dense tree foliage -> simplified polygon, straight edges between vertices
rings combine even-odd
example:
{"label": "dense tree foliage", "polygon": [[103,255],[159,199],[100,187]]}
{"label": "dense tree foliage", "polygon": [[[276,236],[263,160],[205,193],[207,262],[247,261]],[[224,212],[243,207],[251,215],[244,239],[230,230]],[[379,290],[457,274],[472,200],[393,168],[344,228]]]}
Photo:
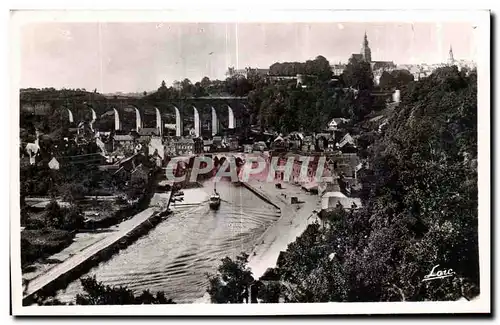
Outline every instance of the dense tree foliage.
{"label": "dense tree foliage", "polygon": [[146,194],[147,190],[147,181],[141,178],[137,178],[139,179],[133,179],[130,181],[128,183],[125,187],[125,193],[126,195],[129,200],[136,200],[142,197],[142,196]]}
{"label": "dense tree foliage", "polygon": [[[95,277],[87,277],[80,279],[80,280],[84,293],[76,295],[76,305],[128,305],[151,304],[176,304],[172,299],[166,297],[165,293],[161,291],[152,294],[149,290],[144,290],[141,294],[137,295],[131,290],[124,286],[116,287],[106,285],[101,282],[98,282]],[[40,297],[38,304],[41,305],[64,305],[66,304],[52,297]]]}
{"label": "dense tree foliage", "polygon": [[[188,79],[174,82],[173,87],[169,87],[163,82],[157,92],[149,94],[146,98],[167,99],[180,99],[188,97],[215,96],[225,96],[248,97],[248,116],[252,125],[259,125],[262,130],[272,130],[280,132],[288,132],[300,130],[306,131],[315,131],[319,127],[326,127],[327,123],[334,117],[343,117],[356,120],[360,120],[374,108],[373,100],[370,94],[373,87],[373,76],[369,64],[351,60],[340,80],[333,81],[330,64],[324,56],[318,56],[313,60],[308,60],[304,62],[292,62],[276,63],[270,66],[269,75],[265,76],[259,73],[256,69],[248,68],[246,75],[233,75],[224,80],[211,80],[207,77],[193,84]],[[298,74],[302,74],[305,80],[304,87],[297,85],[297,80],[293,79]],[[289,79],[280,80],[281,76]],[[347,90],[345,86],[353,88]]]}
{"label": "dense tree foliage", "polygon": [[351,57],[341,77],[344,83],[349,87],[359,90],[371,90],[374,84],[373,79],[373,75],[370,64],[370,62],[358,61],[355,57]]}
{"label": "dense tree foliage", "polygon": [[243,303],[244,301],[248,302],[250,286],[254,281],[251,270],[247,266],[249,256],[243,253],[234,260],[228,257],[224,257],[216,275],[208,275],[209,279],[209,287],[207,290],[211,298],[212,303]]}
{"label": "dense tree foliage", "polygon": [[[330,120],[335,117],[343,117],[351,119],[360,120],[372,110],[372,99],[370,95],[372,83],[359,91],[342,88],[341,84],[331,81],[331,68],[327,61],[316,66],[316,77],[309,81],[305,87],[297,86],[296,80],[275,82],[271,82],[255,88],[249,92],[248,96],[254,123],[260,125],[262,129],[268,129],[280,132],[288,132],[300,130],[308,132],[318,131],[318,128],[325,128]],[[359,65],[354,65],[348,70],[357,75],[362,75],[356,71],[365,68]],[[323,62],[327,59],[321,58],[317,62]]]}
{"label": "dense tree foliage", "polygon": [[[373,101],[370,94],[373,84],[373,76],[369,64],[351,60],[339,81],[331,81],[332,73],[329,61],[324,56],[318,56],[314,59],[303,62],[294,62],[276,63],[270,66],[269,76],[262,75],[257,69],[248,68],[246,76],[235,75],[223,80],[211,80],[206,76],[198,82],[192,82],[188,79],[176,81],[169,88],[164,80],[156,91],[143,96],[144,100],[153,99],[169,99],[176,100],[192,97],[217,96],[248,96],[249,104],[247,113],[251,124],[258,125],[263,129],[284,132],[301,130],[311,131],[318,126],[323,127],[334,117],[342,117],[360,120],[373,109]],[[29,122],[36,118],[29,114],[22,120],[28,123],[22,123],[26,141],[30,140],[28,135],[34,133],[33,124],[45,133],[50,134],[52,139],[59,140],[65,136],[70,125],[67,116],[67,111],[58,107],[52,107],[48,113],[48,118],[38,121],[34,124]],[[93,93],[84,93],[84,97],[71,100],[73,106],[83,105],[85,99],[101,95]],[[295,79],[282,79],[278,77],[295,77],[301,73],[306,81],[302,87],[298,87]],[[100,119],[98,127],[113,129],[113,119]],[[31,99],[29,90],[24,97]],[[346,91],[345,86],[353,88]]]}
{"label": "dense tree foliage", "polygon": [[59,196],[72,203],[88,195],[109,195],[124,189],[124,186],[118,186],[121,184],[116,183],[109,172],[99,170],[96,166],[83,163],[67,163],[61,166],[59,170],[51,170],[43,161],[39,164],[22,166],[20,176],[20,193],[22,198],[28,195],[37,196],[50,196],[54,197]]}
{"label": "dense tree foliage", "polygon": [[133,291],[125,287],[113,287],[105,285],[101,282],[96,281],[95,277],[90,278],[84,278],[80,280],[85,293],[76,295],[76,304],[81,305],[118,305],[141,304],[174,304],[173,300],[166,297],[164,292],[158,292],[154,294],[146,290],[139,295],[135,295]]}
{"label": "dense tree foliage", "polygon": [[384,71],[381,76],[379,84],[380,88],[385,89],[400,89],[408,84],[414,80],[414,76],[407,70],[394,70],[390,72]]}
{"label": "dense tree foliage", "polygon": [[[467,76],[455,67],[447,67],[435,71],[430,77],[409,84],[403,93],[401,106],[394,112],[382,134],[366,133],[363,137],[363,145],[368,151],[370,170],[364,175],[363,185],[365,189],[362,209],[352,212],[337,210],[323,215],[328,225],[325,229],[313,224],[283,252],[274,271],[279,277],[281,284],[278,288],[262,286],[259,295],[264,297],[280,295],[287,302],[359,301],[408,301],[455,300],[462,297],[471,298],[479,294],[477,158],[477,78],[474,71]],[[453,269],[454,276],[430,281],[421,281],[437,264],[439,269]]]}
{"label": "dense tree foliage", "polygon": [[308,75],[312,75],[317,77],[321,80],[326,81],[331,79],[332,74],[329,61],[325,57],[321,56],[317,56],[314,60],[308,60],[305,62],[293,62],[275,63],[270,66],[269,73],[270,75],[279,76],[295,76],[298,74]]}
{"label": "dense tree foliage", "polygon": [[[44,227],[57,228],[55,229],[74,230],[83,227],[84,219],[80,209],[76,206],[73,205],[67,208],[61,208],[56,201],[51,201],[45,208],[43,215]],[[28,224],[26,228],[41,228],[39,227],[34,227]]]}
{"label": "dense tree foliage", "polygon": [[[477,292],[479,283],[477,227],[477,182],[476,151],[477,81],[474,72],[468,78],[455,67],[439,69],[428,78],[411,85],[403,97],[403,105],[390,122],[383,136],[374,143],[371,158],[373,168],[371,177],[367,178],[365,186],[370,189],[364,209],[336,224],[326,232],[327,237],[346,242],[346,249],[338,249],[327,240],[325,242],[341,263],[349,289],[345,301],[380,300],[431,300],[456,299],[462,296],[472,296]],[[444,268],[452,268],[456,273],[455,277],[422,283],[423,278],[437,264]],[[313,254],[312,247],[306,255]]]}

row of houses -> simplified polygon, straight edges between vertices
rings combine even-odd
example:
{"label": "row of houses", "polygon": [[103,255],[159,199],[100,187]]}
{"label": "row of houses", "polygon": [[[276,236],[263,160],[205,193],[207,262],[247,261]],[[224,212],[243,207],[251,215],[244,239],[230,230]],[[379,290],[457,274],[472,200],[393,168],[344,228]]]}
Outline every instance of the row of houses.
{"label": "row of houses", "polygon": [[[322,179],[329,178],[341,178],[344,184],[354,184],[358,177],[359,167],[362,163],[357,154],[353,153],[345,153],[338,152],[330,154],[322,154],[310,155],[307,162],[301,159],[302,154],[290,153],[283,154],[275,153],[271,153],[270,158],[278,157],[277,163],[278,167],[284,167],[289,161],[293,162],[288,181],[297,184],[309,184],[303,186],[308,190],[319,191],[318,186],[321,186]],[[275,179],[280,180],[285,180],[286,175],[284,170],[277,170],[275,173]],[[306,173],[302,172],[303,166],[307,163]]]}
{"label": "row of houses", "polygon": [[304,153],[325,152],[334,152],[338,151],[347,152],[356,152],[356,143],[354,138],[349,133],[337,132],[322,132],[311,135],[305,135],[295,132],[285,136],[277,136],[270,145],[270,150],[293,151],[299,151]]}
{"label": "row of houses", "polygon": [[109,153],[107,154],[109,162],[112,163],[129,156],[140,152],[150,156],[155,155],[164,160],[168,157],[183,156],[221,151],[236,151],[240,150],[239,139],[235,136],[215,136],[211,139],[206,139],[195,137],[162,137],[154,134],[140,137],[133,133],[125,135],[114,135],[107,141],[106,145]]}

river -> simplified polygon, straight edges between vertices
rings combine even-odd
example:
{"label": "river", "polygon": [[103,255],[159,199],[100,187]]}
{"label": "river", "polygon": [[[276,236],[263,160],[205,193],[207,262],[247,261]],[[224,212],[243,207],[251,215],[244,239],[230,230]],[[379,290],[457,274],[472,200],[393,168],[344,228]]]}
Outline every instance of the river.
{"label": "river", "polygon": [[[214,273],[223,257],[228,256],[233,258],[241,252],[250,253],[265,230],[279,218],[279,211],[273,206],[265,202],[242,186],[228,182],[217,182],[217,191],[223,200],[218,211],[211,210],[206,201],[213,190],[213,182],[208,181],[203,184],[203,188],[184,190],[184,202],[171,207],[174,213],[126,249],[122,250],[107,261],[101,263],[86,275],[96,275],[97,280],[111,286],[126,286],[138,293],[147,289],[153,292],[163,291],[177,303],[191,303],[205,294],[208,283],[206,272]],[[74,302],[75,295],[83,291],[78,280],[69,284],[66,289],[60,290],[57,295],[58,299],[65,302]],[[168,200],[167,194],[160,199]]]}

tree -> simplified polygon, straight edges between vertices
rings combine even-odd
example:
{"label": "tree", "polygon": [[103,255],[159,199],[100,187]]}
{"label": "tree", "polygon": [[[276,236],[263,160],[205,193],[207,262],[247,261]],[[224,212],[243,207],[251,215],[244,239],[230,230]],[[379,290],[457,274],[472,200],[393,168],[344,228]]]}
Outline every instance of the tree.
{"label": "tree", "polygon": [[408,70],[404,69],[400,70],[400,69],[396,70],[391,71],[391,75],[393,76],[397,89],[400,89],[408,84],[413,81],[414,81],[414,76]]}
{"label": "tree", "polygon": [[200,82],[196,82],[193,88],[193,93],[191,94],[195,97],[200,97],[205,96],[208,94],[205,88],[204,88]]}
{"label": "tree", "polygon": [[206,76],[202,78],[200,82],[201,86],[202,87],[206,90],[208,89],[211,84],[211,83],[210,79]]}
{"label": "tree", "polygon": [[174,304],[173,299],[167,299],[163,292],[157,292],[155,295],[146,290],[138,296],[134,295],[133,291],[125,287],[113,287],[105,285],[101,282],[98,282],[95,277],[88,277],[80,280],[85,293],[76,295],[76,305],[120,305],[143,304]]}
{"label": "tree", "polygon": [[59,228],[63,223],[64,212],[59,205],[55,200],[53,200],[45,207],[44,212],[45,225],[48,227]]}
{"label": "tree", "polygon": [[234,96],[246,96],[249,92],[251,89],[251,85],[245,77],[239,76],[234,76],[226,79],[225,83],[226,85],[226,91],[230,94]]}
{"label": "tree", "polygon": [[371,96],[371,91],[367,89],[361,89],[358,93],[354,101],[353,109],[351,112],[351,117],[354,121],[358,122],[363,120],[365,116],[369,114],[372,110],[373,106],[373,96]]}
{"label": "tree", "polygon": [[75,206],[72,206],[64,210],[63,215],[62,222],[59,228],[64,229],[69,231],[83,228],[84,224],[84,217],[81,211],[81,209]]}
{"label": "tree", "polygon": [[346,85],[353,88],[360,90],[371,90],[373,87],[373,74],[371,68],[370,63],[362,61],[358,61],[357,59],[353,57],[349,61],[341,77]]}
{"label": "tree", "polygon": [[[473,297],[479,293],[479,282],[477,162],[477,76],[472,72],[468,77],[454,66],[436,70],[430,77],[410,83],[402,90],[402,105],[394,112],[382,134],[362,133],[359,140],[360,146],[366,147],[370,168],[361,178],[363,183],[363,209],[347,212],[340,210],[322,216],[329,226],[322,228],[313,224],[281,254],[276,270],[281,284],[279,296],[290,302],[357,301],[404,301],[455,300],[461,297]],[[456,274],[449,278],[424,282],[423,278],[437,264],[444,268],[452,268]],[[276,290],[270,292],[260,289],[259,293],[263,298],[273,293],[275,301]]]}
{"label": "tree", "polygon": [[327,81],[331,79],[332,75],[332,73],[329,61],[324,57],[320,55],[319,55],[312,61],[307,61],[306,64],[306,74],[316,75],[318,79],[323,81]]}
{"label": "tree", "polygon": [[280,298],[282,289],[282,284],[278,281],[267,281],[263,282],[259,281],[257,287],[258,285],[258,298],[264,303],[279,303]]}
{"label": "tree", "polygon": [[382,89],[400,89],[415,80],[413,76],[408,70],[394,70],[390,72],[385,71],[383,72],[379,84]]}
{"label": "tree", "polygon": [[74,203],[76,201],[84,198],[88,191],[82,184],[78,183],[72,183],[66,183],[59,187],[59,192],[63,199],[64,200],[70,203]]}
{"label": "tree", "polygon": [[135,178],[128,182],[128,183],[125,188],[125,195],[126,193],[128,199],[133,201],[138,199],[143,195],[146,193],[146,188],[147,184],[146,180],[145,180],[141,178]]}
{"label": "tree", "polygon": [[194,88],[194,86],[188,78],[186,78],[180,83],[181,89],[181,94],[185,96],[189,96],[193,94]]}
{"label": "tree", "polygon": [[[465,77],[455,68],[437,69],[431,76],[410,85],[404,94],[404,104],[389,124],[382,138],[375,141],[372,163],[374,175],[371,186],[371,198],[364,212],[371,222],[367,249],[361,254],[352,256],[350,264],[360,278],[366,279],[356,284],[360,291],[376,293],[372,299],[395,300],[453,300],[461,297],[463,288],[477,288],[478,279],[477,222],[477,173],[473,166],[463,161],[475,160],[476,122],[477,106],[476,102],[477,86],[474,76]],[[435,264],[450,265],[460,275],[455,278],[433,283],[422,283],[422,278]]]}
{"label": "tree", "polygon": [[247,267],[249,254],[241,253],[234,261],[228,257],[222,258],[222,264],[219,266],[217,274],[213,275],[208,275],[209,283],[209,287],[207,290],[211,298],[212,303],[242,303],[249,298],[249,292],[250,286],[254,281],[251,270]]}
{"label": "tree", "polygon": [[394,78],[390,72],[386,71],[384,71],[381,76],[380,79],[379,84],[380,88],[385,89],[389,89],[393,87],[394,87],[395,83]]}

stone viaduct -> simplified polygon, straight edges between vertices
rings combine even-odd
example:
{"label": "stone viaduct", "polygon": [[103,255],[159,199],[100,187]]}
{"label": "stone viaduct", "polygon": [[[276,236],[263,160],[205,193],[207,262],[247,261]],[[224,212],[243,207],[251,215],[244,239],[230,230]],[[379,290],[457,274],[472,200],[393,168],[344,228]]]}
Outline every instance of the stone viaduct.
{"label": "stone viaduct", "polygon": [[[178,136],[187,135],[190,131],[196,136],[212,136],[224,131],[238,129],[244,127],[248,121],[248,102],[246,97],[203,97],[172,100],[113,96],[104,98],[93,99],[77,104],[62,100],[60,103],[56,101],[50,101],[50,105],[61,110],[63,116],[67,116],[68,123],[78,123],[82,121],[88,121],[93,129],[100,131],[112,131],[116,133],[127,133],[133,130],[138,131],[144,128],[155,129],[160,135],[167,134]],[[36,103],[21,101],[21,109],[31,106],[36,107],[44,104],[43,98]]]}

